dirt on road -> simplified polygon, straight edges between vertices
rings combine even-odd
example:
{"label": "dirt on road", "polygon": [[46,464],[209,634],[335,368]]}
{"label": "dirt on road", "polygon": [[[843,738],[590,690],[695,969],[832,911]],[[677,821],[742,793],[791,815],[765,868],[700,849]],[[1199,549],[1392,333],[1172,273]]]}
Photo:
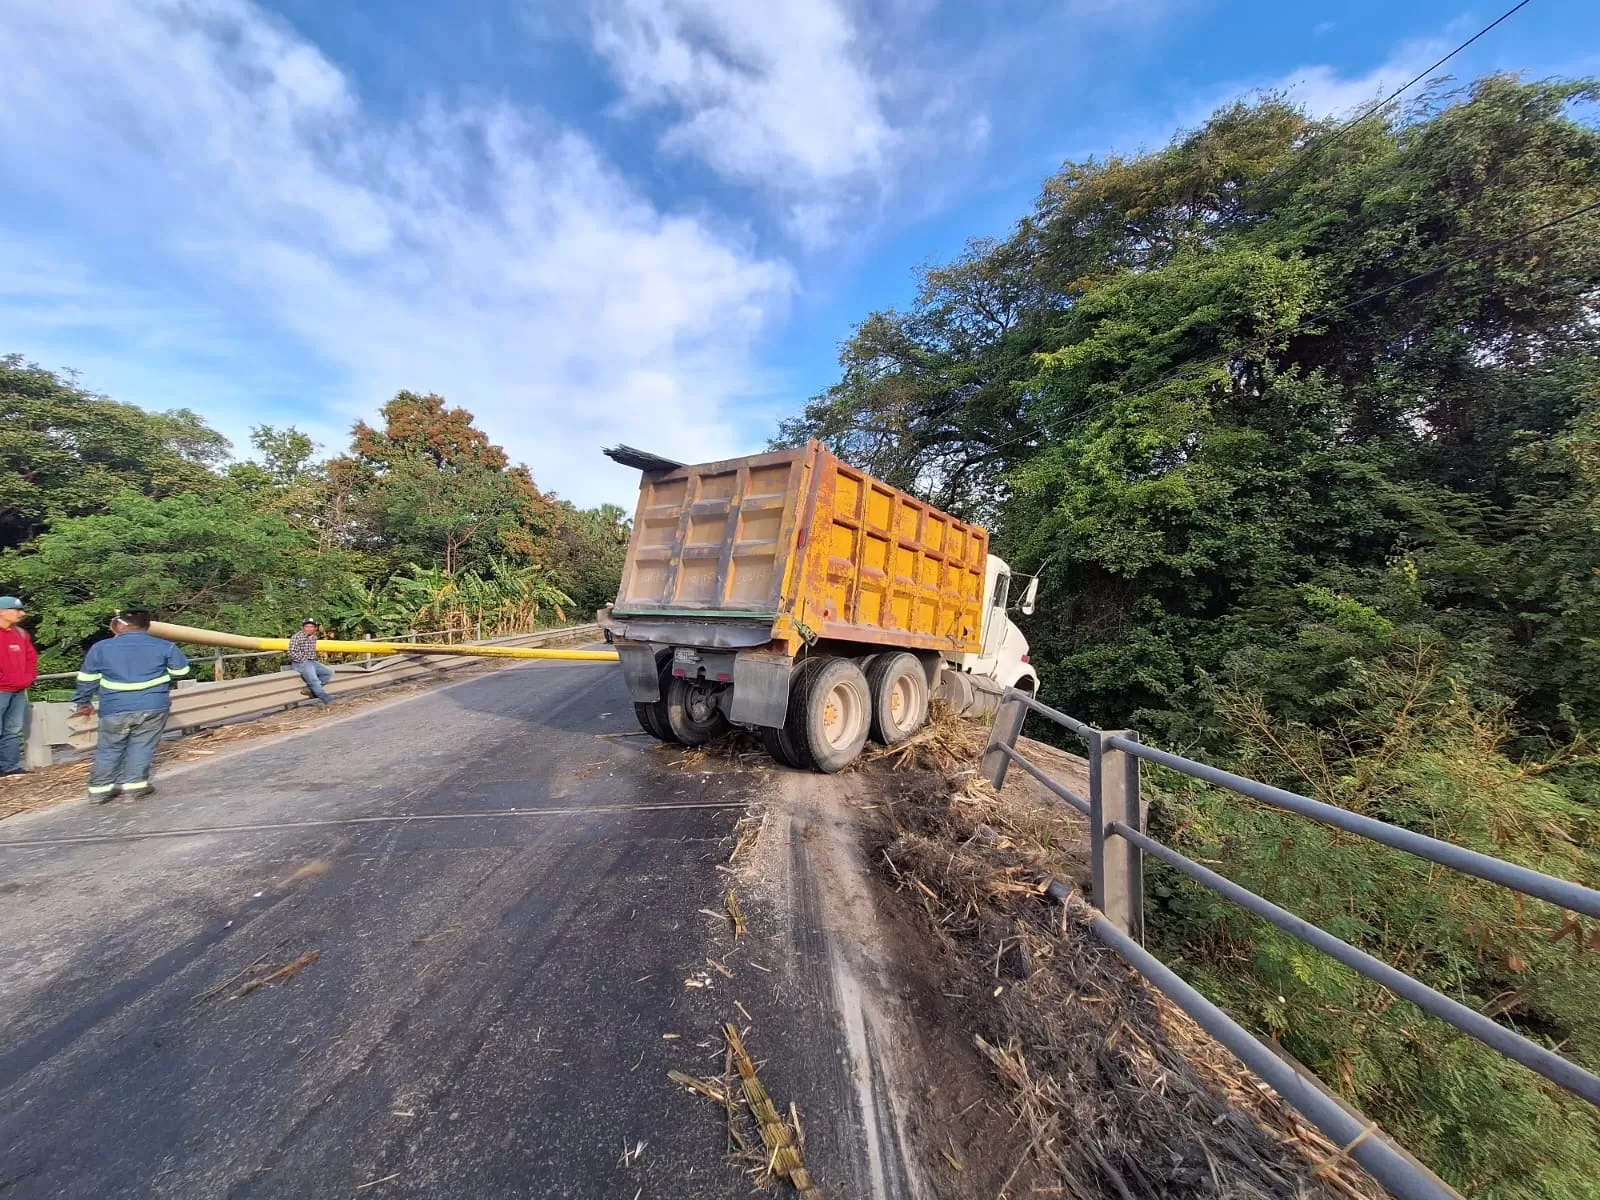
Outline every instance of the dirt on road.
{"label": "dirt on road", "polygon": [[[1087,888],[1085,822],[1020,771],[998,795],[976,773],[985,728],[947,721],[918,744],[832,778],[783,771],[752,814],[757,832],[741,843],[736,878],[753,925],[779,944],[765,952],[804,987],[826,990],[844,1032],[850,1082],[867,1128],[871,1197],[1101,1197],[1376,1198],[1385,1194],[1238,1062],[1041,893],[1050,878]],[[1024,738],[1023,752],[1075,791],[1088,794],[1084,760]]]}

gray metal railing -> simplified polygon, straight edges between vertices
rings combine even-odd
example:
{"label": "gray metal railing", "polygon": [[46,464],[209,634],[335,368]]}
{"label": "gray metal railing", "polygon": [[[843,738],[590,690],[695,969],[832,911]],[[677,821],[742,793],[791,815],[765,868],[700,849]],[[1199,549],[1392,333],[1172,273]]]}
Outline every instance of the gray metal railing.
{"label": "gray metal railing", "polygon": [[[1324,1093],[1319,1082],[1303,1074],[1143,949],[1143,856],[1147,854],[1317,949],[1576,1095],[1600,1107],[1600,1077],[1241,886],[1148,835],[1144,818],[1138,765],[1145,760],[1177,772],[1590,917],[1600,918],[1600,892],[1140,743],[1132,731],[1102,731],[1011,688],[1003,697],[983,760],[983,773],[996,788],[1003,788],[1009,767],[1014,763],[1089,820],[1093,901],[1101,912],[1088,921],[1092,933],[1147,978],[1200,1025],[1234,1053],[1401,1200],[1435,1200],[1456,1195],[1451,1189]],[[1088,749],[1090,797],[1080,797],[1019,753],[1016,745],[1028,712],[1036,712],[1084,740]],[[1051,896],[1070,903],[1071,890],[1053,883]]]}

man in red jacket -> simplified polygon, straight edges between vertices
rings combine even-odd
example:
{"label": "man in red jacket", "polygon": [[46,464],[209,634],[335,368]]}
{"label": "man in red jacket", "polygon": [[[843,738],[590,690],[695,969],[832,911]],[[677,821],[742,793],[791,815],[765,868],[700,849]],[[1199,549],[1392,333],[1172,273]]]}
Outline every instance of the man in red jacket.
{"label": "man in red jacket", "polygon": [[22,752],[28,717],[27,690],[37,679],[37,653],[28,633],[19,626],[26,614],[21,600],[12,596],[0,596],[0,775],[23,774]]}

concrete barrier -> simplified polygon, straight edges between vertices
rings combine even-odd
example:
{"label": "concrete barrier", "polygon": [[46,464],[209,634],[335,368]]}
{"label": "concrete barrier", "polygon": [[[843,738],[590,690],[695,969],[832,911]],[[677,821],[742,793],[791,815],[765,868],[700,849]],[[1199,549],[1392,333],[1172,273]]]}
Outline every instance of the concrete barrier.
{"label": "concrete barrier", "polygon": [[[190,731],[276,712],[310,702],[301,676],[285,667],[273,674],[209,683],[184,681],[173,691],[168,730]],[[332,664],[335,676],[326,688],[336,698],[405,682],[443,677],[475,663],[504,660],[396,654],[369,664]],[[33,770],[51,765],[57,746],[82,751],[93,747],[97,739],[97,719],[76,719],[70,702],[40,702],[31,706],[24,765]],[[599,626],[593,624],[465,643],[471,645],[532,647],[569,640],[591,640],[600,636]]]}

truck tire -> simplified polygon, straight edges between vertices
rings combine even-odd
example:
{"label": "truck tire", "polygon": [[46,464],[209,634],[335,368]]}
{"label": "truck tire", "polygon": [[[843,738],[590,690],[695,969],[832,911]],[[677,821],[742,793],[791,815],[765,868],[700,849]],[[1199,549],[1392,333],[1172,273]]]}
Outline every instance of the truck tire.
{"label": "truck tire", "polygon": [[800,764],[792,755],[789,747],[784,744],[783,730],[763,726],[761,730],[761,737],[764,747],[772,759],[780,765],[795,769],[801,769]]}
{"label": "truck tire", "polygon": [[729,724],[716,699],[717,688],[702,681],[669,676],[664,691],[667,723],[676,741],[688,746],[702,745],[728,732]]}
{"label": "truck tire", "polygon": [[929,706],[929,690],[923,664],[909,653],[892,653],[875,656],[865,673],[871,699],[871,737],[884,746],[898,745],[913,735],[926,722]]}
{"label": "truck tire", "polygon": [[859,756],[871,728],[871,697],[864,674],[853,660],[824,656],[814,661],[817,665],[798,674],[791,692],[789,717],[782,732],[802,768],[834,774]]}
{"label": "truck tire", "polygon": [[634,703],[636,717],[642,729],[656,739],[670,744],[678,741],[670,727],[667,717],[666,699],[669,683],[672,678],[670,671],[673,654],[671,648],[656,651],[655,660],[661,699],[651,703]]}
{"label": "truck tire", "polygon": [[763,744],[770,756],[781,765],[798,770],[811,770],[810,765],[802,759],[787,732],[789,725],[795,721],[796,699],[801,689],[801,681],[820,666],[825,660],[818,658],[805,659],[793,669],[790,686],[790,695],[785,726],[778,728],[762,727],[761,734]]}

